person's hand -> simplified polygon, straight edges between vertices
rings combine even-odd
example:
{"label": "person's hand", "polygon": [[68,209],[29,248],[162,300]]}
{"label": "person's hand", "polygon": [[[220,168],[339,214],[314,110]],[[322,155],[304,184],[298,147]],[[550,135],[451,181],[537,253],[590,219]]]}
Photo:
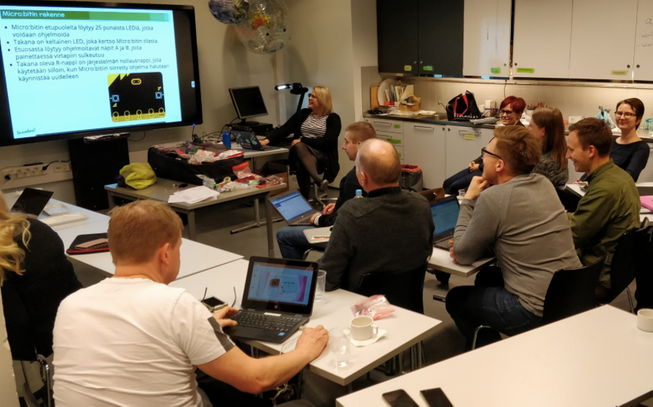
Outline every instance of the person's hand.
{"label": "person's hand", "polygon": [[335,203],[328,203],[324,208],[322,213],[325,215],[329,215],[329,214],[333,213],[335,207]]}
{"label": "person's hand", "polygon": [[269,144],[270,142],[270,140],[268,139],[264,139],[260,141],[261,145],[265,146]]}
{"label": "person's hand", "polygon": [[474,176],[465,194],[464,198],[467,199],[473,200],[477,199],[481,192],[490,186],[488,181],[479,176]]}
{"label": "person's hand", "polygon": [[298,139],[294,139],[291,144],[291,147],[296,145],[297,144],[301,142],[301,140],[299,137]]}
{"label": "person's hand", "polygon": [[309,222],[310,224],[314,224],[315,219],[319,216],[320,216],[320,214],[316,212],[317,213],[314,213],[311,217]]}
{"label": "person's hand", "polygon": [[317,358],[327,345],[328,341],[328,332],[321,324],[314,328],[305,328],[302,334],[297,341],[296,350],[301,350],[307,352],[310,357],[310,360]]}
{"label": "person's hand", "polygon": [[218,310],[213,313],[213,316],[222,328],[230,326],[238,325],[236,321],[232,319],[226,319],[227,316],[233,315],[239,312],[238,310],[229,306],[226,306]]}
{"label": "person's hand", "polygon": [[469,171],[472,172],[478,171],[480,169],[480,165],[474,162],[471,162],[469,166]]}
{"label": "person's hand", "polygon": [[459,264],[458,263],[455,256],[453,245],[453,240],[451,240],[448,242],[450,246],[449,252],[450,250],[450,256],[455,264]]}

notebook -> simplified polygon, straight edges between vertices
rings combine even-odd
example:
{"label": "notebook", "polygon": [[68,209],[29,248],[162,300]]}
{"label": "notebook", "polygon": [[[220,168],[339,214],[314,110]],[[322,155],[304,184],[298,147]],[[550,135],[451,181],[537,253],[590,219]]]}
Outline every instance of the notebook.
{"label": "notebook", "polygon": [[458,217],[460,210],[458,201],[456,196],[450,196],[437,200],[431,204],[431,210],[433,221],[435,225],[434,236],[434,246],[440,249],[449,251],[450,246],[448,242],[453,238],[454,230],[457,223]]}
{"label": "notebook", "polygon": [[240,313],[231,317],[238,322],[237,326],[223,328],[226,333],[233,338],[252,339],[276,343],[281,343],[296,332],[300,326],[306,324],[312,315],[318,268],[318,264],[314,262],[260,257],[250,257]]}
{"label": "notebook", "polygon": [[645,196],[640,196],[640,198],[641,206],[649,210],[653,211],[653,196],[649,195]]}
{"label": "notebook", "polygon": [[41,213],[54,193],[53,192],[29,188],[25,188],[11,209],[11,212],[20,212],[37,216]]}
{"label": "notebook", "polygon": [[311,207],[304,197],[296,190],[294,190],[268,197],[270,204],[276,209],[289,225],[311,225],[310,220],[313,214],[320,213]]}

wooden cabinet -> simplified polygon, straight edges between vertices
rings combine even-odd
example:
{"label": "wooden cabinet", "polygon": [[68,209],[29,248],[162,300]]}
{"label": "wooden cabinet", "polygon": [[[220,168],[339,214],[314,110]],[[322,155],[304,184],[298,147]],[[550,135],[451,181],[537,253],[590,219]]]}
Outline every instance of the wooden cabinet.
{"label": "wooden cabinet", "polygon": [[464,17],[463,74],[467,76],[478,76],[509,77],[510,71],[511,9],[512,9],[511,0],[465,0]]}
{"label": "wooden cabinet", "polygon": [[405,0],[401,2],[386,0],[377,0],[377,29],[379,73],[399,73],[417,75],[431,75],[462,76],[462,60],[463,0]]}
{"label": "wooden cabinet", "polygon": [[513,78],[557,78],[564,79],[569,78],[569,69],[572,25],[572,2],[568,0],[551,0],[545,1],[515,0],[514,11],[513,66]]}
{"label": "wooden cabinet", "polygon": [[446,158],[445,177],[447,178],[455,174],[468,167],[470,162],[479,157],[481,153],[481,148],[486,147],[493,137],[494,129],[482,129],[460,126],[447,126],[446,131]]}
{"label": "wooden cabinet", "polygon": [[446,126],[421,123],[407,123],[405,126],[404,141],[405,164],[411,164],[420,166],[423,174],[423,188],[430,189],[441,187],[445,179],[445,163],[446,159],[445,150],[445,130]]}
{"label": "wooden cabinet", "polygon": [[628,80],[632,79],[634,53],[634,44],[637,16],[637,0],[573,0],[573,22],[571,40],[570,77],[576,79],[597,79]]}

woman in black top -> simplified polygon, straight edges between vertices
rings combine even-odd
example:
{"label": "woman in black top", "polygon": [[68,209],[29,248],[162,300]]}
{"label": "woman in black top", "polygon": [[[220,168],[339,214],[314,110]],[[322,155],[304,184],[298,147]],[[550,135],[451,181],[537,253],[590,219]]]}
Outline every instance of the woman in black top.
{"label": "woman in black top", "polygon": [[611,148],[610,157],[616,165],[628,172],[636,182],[641,172],[646,166],[649,156],[649,148],[647,143],[637,136],[636,130],[641,122],[645,111],[643,102],[637,98],[630,98],[618,102],[615,114],[617,127],[621,130],[621,136],[614,140]]}
{"label": "woman in black top", "polygon": [[[483,171],[482,162],[482,158],[480,157],[471,162],[467,168],[455,174],[444,181],[443,186],[447,194],[458,194],[458,190],[467,188],[474,176],[482,176]],[[501,122],[504,126],[513,125],[524,125],[519,121],[526,106],[525,101],[521,98],[513,96],[509,96],[503,100],[500,106],[500,118]]]}
{"label": "woman in black top", "polygon": [[[325,191],[329,182],[333,182],[339,171],[338,154],[338,139],[341,129],[341,121],[339,116],[333,112],[331,97],[328,87],[316,86],[309,96],[309,104],[307,109],[303,109],[294,114],[285,124],[271,133],[261,143],[265,145],[278,142],[294,134],[289,154],[290,169],[295,171],[300,191],[305,198],[309,198],[311,177]],[[319,174],[323,172],[323,178]]]}
{"label": "woman in black top", "polygon": [[52,353],[52,338],[55,319],[59,304],[67,296],[81,287],[71,264],[66,257],[61,239],[51,228],[35,219],[20,214],[10,213],[0,192],[0,280],[4,313],[11,352],[13,360],[34,360],[37,353],[47,356]]}

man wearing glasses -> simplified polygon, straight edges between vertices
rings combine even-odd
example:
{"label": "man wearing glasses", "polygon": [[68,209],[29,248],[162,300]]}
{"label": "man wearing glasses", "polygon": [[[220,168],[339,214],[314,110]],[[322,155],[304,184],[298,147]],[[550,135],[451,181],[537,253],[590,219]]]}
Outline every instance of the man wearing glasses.
{"label": "man wearing glasses", "polygon": [[[579,268],[581,264],[576,254],[568,221],[555,189],[548,179],[539,174],[530,173],[541,157],[541,142],[522,126],[497,127],[495,137],[482,152],[484,166],[483,175],[472,180],[463,200],[454,234],[451,256],[458,263],[468,265],[486,255],[488,248],[496,255],[499,267],[489,268],[478,273],[474,286],[455,287],[447,294],[446,307],[459,329],[467,339],[467,348],[471,347],[475,329],[480,325],[488,325],[508,335],[513,335],[541,326],[544,300],[552,276],[557,270]],[[483,330],[479,341],[484,344],[500,339],[495,331]]]}
{"label": "man wearing glasses", "polygon": [[637,228],[639,224],[640,201],[638,192],[631,175],[614,164],[610,157],[610,152],[613,141],[612,131],[604,121],[593,118],[586,118],[570,126],[567,149],[567,158],[571,160],[576,171],[587,173],[588,190],[581,199],[575,212],[568,214],[575,246],[584,265],[594,264],[606,255],[604,266],[599,279],[596,294],[599,301],[606,299],[610,293],[610,268],[613,254],[616,248],[618,239],[627,231]]}

